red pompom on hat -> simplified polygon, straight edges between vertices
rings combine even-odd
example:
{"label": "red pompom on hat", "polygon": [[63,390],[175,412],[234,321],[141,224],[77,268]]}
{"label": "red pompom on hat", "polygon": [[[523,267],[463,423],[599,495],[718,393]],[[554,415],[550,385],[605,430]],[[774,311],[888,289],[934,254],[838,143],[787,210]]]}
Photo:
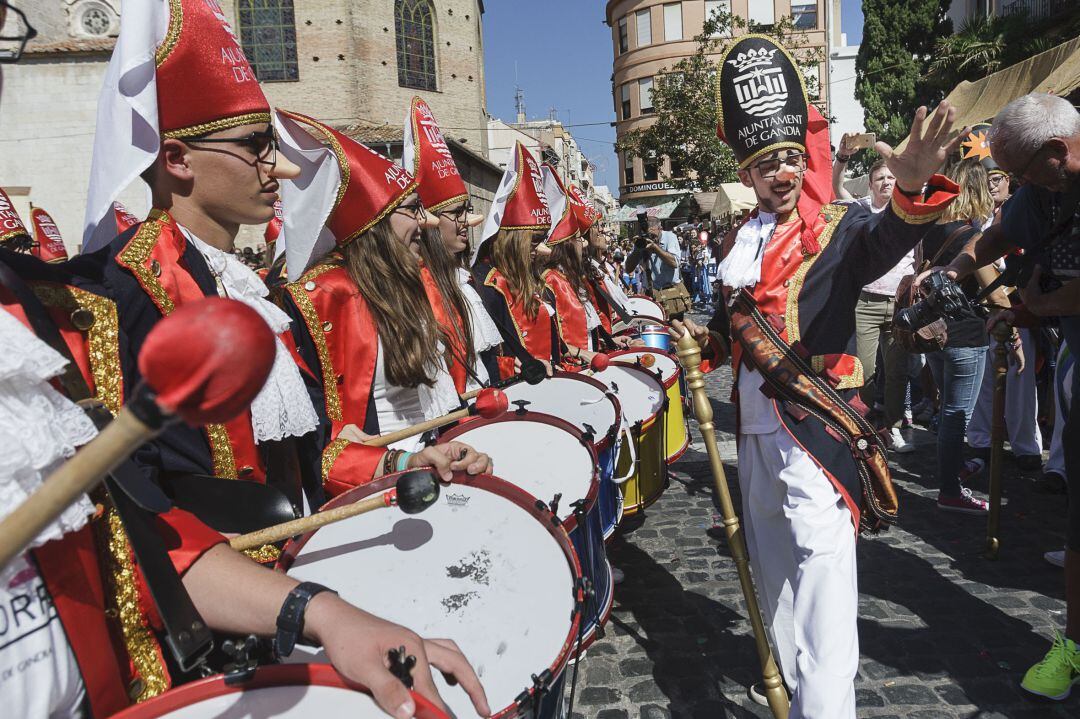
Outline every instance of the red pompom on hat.
{"label": "red pompom on hat", "polygon": [[0,188],[0,244],[5,244],[17,237],[30,238],[31,236],[6,193]]}
{"label": "red pompom on hat", "polygon": [[402,165],[411,172],[418,182],[417,192],[426,210],[431,213],[436,213],[440,210],[455,203],[468,200],[467,188],[457,168],[449,147],[428,104],[421,97],[414,97],[404,129]]}
{"label": "red pompom on hat", "polygon": [[279,109],[279,114],[309,128],[319,139],[328,144],[338,163],[341,178],[336,201],[328,219],[325,224],[334,236],[339,246],[344,246],[379,222],[402,203],[407,196],[416,191],[418,182],[408,171],[375,151],[320,122],[304,115]]}
{"label": "red pompom on hat", "polygon": [[189,138],[243,125],[270,122],[270,106],[242,49],[217,0],[169,0],[169,23],[165,38],[156,52],[159,129],[164,138]]}
{"label": "red pompom on hat", "polygon": [[68,253],[58,228],[49,214],[43,208],[33,208],[30,213],[35,233],[35,245],[31,248],[31,253],[43,261],[53,263],[65,261],[68,259]]}

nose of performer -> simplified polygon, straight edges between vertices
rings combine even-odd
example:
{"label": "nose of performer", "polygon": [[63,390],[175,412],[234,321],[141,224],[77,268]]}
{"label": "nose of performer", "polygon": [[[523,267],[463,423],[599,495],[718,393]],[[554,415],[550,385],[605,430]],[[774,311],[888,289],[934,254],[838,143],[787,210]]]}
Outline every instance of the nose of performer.
{"label": "nose of performer", "polygon": [[275,162],[269,174],[276,179],[294,179],[300,176],[302,170],[297,165],[286,157],[281,151],[277,152]]}
{"label": "nose of performer", "polygon": [[795,168],[790,164],[782,162],[775,175],[775,180],[779,182],[787,182],[793,180],[797,173]]}
{"label": "nose of performer", "polygon": [[435,230],[439,225],[439,217],[435,214],[429,211],[425,211],[423,218],[418,222],[421,229]]}

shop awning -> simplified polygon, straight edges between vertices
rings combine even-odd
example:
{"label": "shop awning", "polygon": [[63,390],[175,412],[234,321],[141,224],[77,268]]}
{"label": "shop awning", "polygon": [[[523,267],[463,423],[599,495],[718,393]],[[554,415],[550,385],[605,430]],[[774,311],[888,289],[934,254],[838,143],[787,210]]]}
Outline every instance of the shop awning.
{"label": "shop awning", "polygon": [[[1080,88],[1080,36],[1053,48],[974,82],[964,81],[957,85],[945,99],[957,108],[955,127],[960,128],[964,126],[989,121],[1010,102],[1032,92],[1046,92],[1065,97]],[[899,147],[906,146],[906,139]]]}
{"label": "shop awning", "polygon": [[645,211],[649,216],[664,220],[670,218],[681,203],[688,197],[686,193],[675,194],[629,200],[618,210],[613,219],[617,222],[636,222],[638,212]]}
{"label": "shop awning", "polygon": [[711,217],[722,217],[745,210],[751,210],[757,206],[757,199],[752,188],[748,188],[741,183],[722,183],[720,188],[716,195],[716,199],[712,208]]}

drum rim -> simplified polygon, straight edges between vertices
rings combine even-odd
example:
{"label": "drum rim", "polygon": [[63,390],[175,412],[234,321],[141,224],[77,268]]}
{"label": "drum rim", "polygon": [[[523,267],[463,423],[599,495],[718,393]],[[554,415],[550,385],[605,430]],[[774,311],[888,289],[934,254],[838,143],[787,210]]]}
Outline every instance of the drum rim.
{"label": "drum rim", "polygon": [[[571,434],[591,454],[592,470],[589,490],[584,498],[586,502],[586,512],[594,511],[598,500],[599,490],[599,469],[596,450],[592,443],[584,442],[584,434],[578,428],[562,419],[545,413],[526,411],[522,413],[511,411],[496,417],[475,419],[462,423],[441,435],[436,443],[441,444],[454,440],[471,429],[512,421],[533,421],[554,426]],[[572,513],[561,521],[568,534],[577,528],[577,517]],[[537,501],[547,503],[534,495],[509,480],[502,480],[521,490]]]}
{"label": "drum rim", "polygon": [[[573,652],[581,621],[584,603],[582,567],[565,525],[542,503],[522,488],[491,474],[470,475],[463,472],[456,472],[449,486],[464,485],[490,492],[511,502],[535,518],[559,545],[569,565],[573,582],[573,605],[570,630],[554,662],[547,669],[556,680],[565,669]],[[307,542],[319,529],[315,529],[287,542],[275,567],[277,571],[287,572],[299,552]],[[358,501],[393,485],[393,481],[382,489],[374,488],[379,483],[373,482],[355,488],[339,495],[320,509],[326,509]],[[509,706],[497,710],[491,715],[491,719],[497,719],[513,716],[529,700],[517,700]],[[537,690],[533,685],[522,691],[530,700]],[[396,481],[404,472],[387,475]],[[440,712],[427,719],[439,719],[444,716]],[[346,497],[356,497],[348,501],[340,501]],[[447,485],[443,484],[444,492]]]}
{"label": "drum rim", "polygon": [[664,355],[671,359],[675,365],[676,371],[669,379],[660,379],[665,389],[670,389],[677,381],[682,369],[681,365],[676,354],[669,351],[648,347],[650,348],[631,348],[609,352],[608,357],[616,361],[616,365],[629,366],[641,369],[648,373],[652,372],[651,368],[638,367],[637,363],[617,362],[618,358],[630,355],[636,355],[641,353],[658,354]]}
{"label": "drum rim", "polygon": [[[247,690],[291,686],[318,686],[351,690],[372,697],[369,689],[340,675],[332,665],[316,663],[262,665],[256,668],[255,675],[250,681],[234,685],[226,684],[221,673],[174,687],[158,696],[127,708],[115,715],[116,719],[150,719],[190,707],[197,702],[243,692]],[[416,719],[447,719],[446,715],[427,699],[416,692],[410,692],[416,704]]]}
{"label": "drum rim", "polygon": [[[628,370],[642,374],[651,380],[656,382],[661,388],[662,392],[666,397],[666,388],[661,380],[658,380],[653,374],[646,370],[637,366],[623,362],[613,362],[611,366],[617,366],[618,368]],[[643,431],[651,426],[664,411],[663,406],[663,401],[659,409],[640,423]],[[637,423],[630,423],[631,428]]]}
{"label": "drum rim", "polygon": [[[622,420],[622,412],[621,405],[617,397],[611,393],[606,385],[591,377],[580,373],[557,370],[549,379],[567,379],[585,382],[602,391],[605,396],[613,403],[616,413],[615,422],[603,437],[592,442],[597,454],[613,445],[618,435]],[[511,388],[523,382],[519,381],[510,386]],[[537,411],[536,414],[544,414]]]}

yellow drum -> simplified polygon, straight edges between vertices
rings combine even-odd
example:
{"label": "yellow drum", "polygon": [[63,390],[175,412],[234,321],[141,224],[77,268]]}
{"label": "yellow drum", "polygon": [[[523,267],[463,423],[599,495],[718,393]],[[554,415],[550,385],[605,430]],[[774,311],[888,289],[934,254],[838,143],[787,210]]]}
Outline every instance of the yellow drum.
{"label": "yellow drum", "polygon": [[681,379],[681,367],[676,357],[670,353],[655,349],[634,348],[630,350],[618,351],[608,354],[618,364],[630,364],[646,371],[658,378],[664,386],[667,402],[664,408],[664,456],[669,464],[674,463],[684,454],[689,445],[689,426],[686,418]]}
{"label": "yellow drum", "polygon": [[622,441],[617,460],[614,481],[621,486],[625,515],[637,513],[656,500],[667,486],[667,466],[664,448],[665,443],[663,413],[666,396],[664,386],[654,374],[632,365],[612,363],[608,368],[591,376],[604,384],[619,401],[623,414]]}

